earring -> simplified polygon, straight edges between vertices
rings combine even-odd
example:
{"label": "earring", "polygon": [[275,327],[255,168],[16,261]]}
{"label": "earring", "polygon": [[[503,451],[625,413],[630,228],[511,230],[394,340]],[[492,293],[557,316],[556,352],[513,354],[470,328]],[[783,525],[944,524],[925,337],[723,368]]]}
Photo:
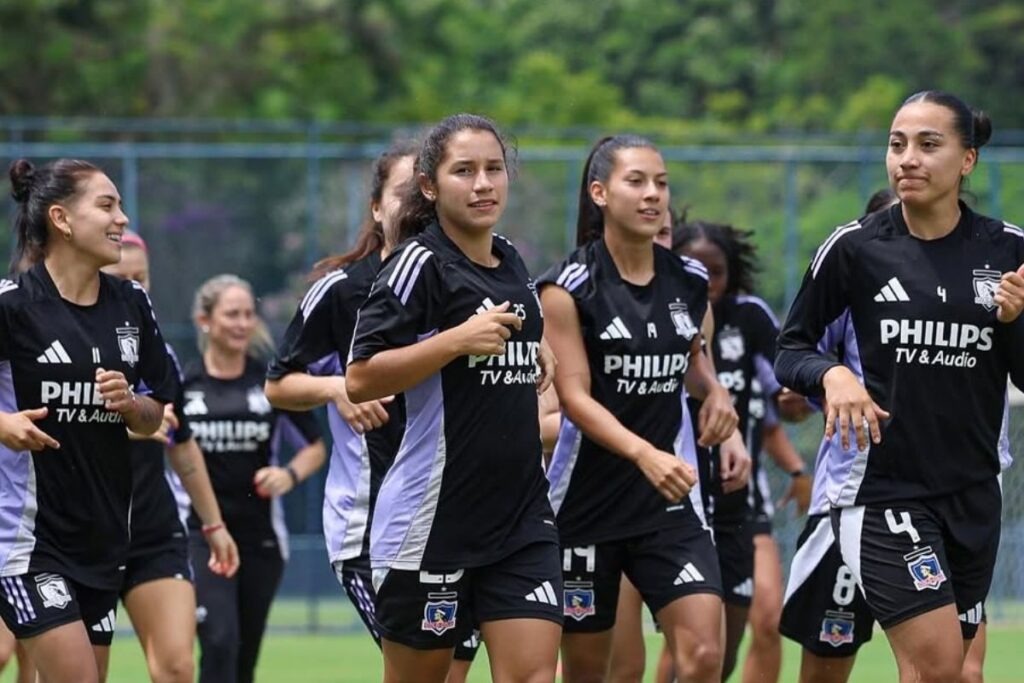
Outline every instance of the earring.
{"label": "earring", "polygon": [[65,231],[61,231],[62,235],[65,240],[66,241],[70,242],[72,240],[73,234],[72,236],[72,231],[70,229]]}
{"label": "earring", "polygon": [[203,324],[200,328],[203,333],[209,333],[210,329],[209,325]]}

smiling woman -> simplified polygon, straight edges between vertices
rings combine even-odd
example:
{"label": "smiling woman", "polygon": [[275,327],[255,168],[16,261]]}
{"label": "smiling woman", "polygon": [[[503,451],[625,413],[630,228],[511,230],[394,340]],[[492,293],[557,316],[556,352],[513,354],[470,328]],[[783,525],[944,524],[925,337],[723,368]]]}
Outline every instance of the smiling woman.
{"label": "smiling woman", "polygon": [[[0,491],[0,573],[3,577],[0,615],[28,652],[45,681],[96,681],[104,679],[117,599],[127,555],[132,473],[126,427],[139,434],[152,434],[161,424],[164,403],[174,398],[175,380],[149,300],[142,288],[99,271],[101,267],[118,262],[127,221],[116,187],[104,173],[88,162],[62,159],[37,169],[28,160],[15,161],[10,170],[18,247],[14,264],[25,269],[15,280],[0,280],[0,453],[5,469]],[[148,396],[134,393],[144,382]]]}

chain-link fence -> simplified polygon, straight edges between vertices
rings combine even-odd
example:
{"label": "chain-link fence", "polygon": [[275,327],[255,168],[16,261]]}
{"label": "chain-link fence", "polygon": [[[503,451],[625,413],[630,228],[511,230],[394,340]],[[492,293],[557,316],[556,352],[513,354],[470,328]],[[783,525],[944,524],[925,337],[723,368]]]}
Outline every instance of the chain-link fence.
{"label": "chain-link fence", "polygon": [[[151,248],[153,299],[165,334],[185,359],[196,358],[190,313],[192,294],[202,281],[216,273],[233,272],[253,282],[262,313],[278,335],[290,317],[306,283],[306,273],[314,260],[349,247],[366,209],[369,165],[395,134],[383,126],[327,127],[314,125],[120,121],[59,122],[0,119],[0,162],[24,156],[41,163],[56,157],[86,158],[102,166],[118,185],[135,228],[145,236]],[[868,196],[884,184],[884,132],[850,139],[760,139],[749,145],[661,146],[669,168],[674,207],[687,206],[690,216],[727,222],[755,231],[761,259],[760,293],[780,312],[794,292],[812,252],[833,227],[859,215]],[[501,230],[514,241],[535,274],[562,258],[573,242],[579,177],[592,131],[566,131],[563,143],[549,130],[542,136],[521,135],[519,168]],[[320,536],[323,471],[286,501],[294,549],[283,588],[282,625],[311,629],[352,623],[328,568]],[[1024,221],[1024,146],[1024,134],[1002,134],[1003,146],[986,147],[969,188],[979,211]],[[990,607],[993,619],[1023,618],[1024,582],[1024,477],[1017,468],[1006,473],[1003,540]],[[777,526],[779,542],[787,559],[803,522],[782,511]],[[794,437],[808,459],[815,453],[819,427],[811,421],[794,430]],[[1024,453],[1024,408],[1016,408],[1012,422],[1013,446]],[[0,248],[10,248],[10,235],[0,235]],[[0,203],[8,211],[11,203],[5,191]],[[781,495],[783,482],[776,479],[775,495]]]}

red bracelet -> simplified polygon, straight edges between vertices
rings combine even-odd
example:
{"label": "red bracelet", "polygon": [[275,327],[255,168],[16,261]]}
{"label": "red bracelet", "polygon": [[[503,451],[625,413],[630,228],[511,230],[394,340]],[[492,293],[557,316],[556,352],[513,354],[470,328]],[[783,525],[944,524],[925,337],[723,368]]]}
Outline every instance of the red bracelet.
{"label": "red bracelet", "polygon": [[208,536],[215,532],[225,528],[225,526],[223,522],[207,525],[203,525],[201,529],[203,535]]}

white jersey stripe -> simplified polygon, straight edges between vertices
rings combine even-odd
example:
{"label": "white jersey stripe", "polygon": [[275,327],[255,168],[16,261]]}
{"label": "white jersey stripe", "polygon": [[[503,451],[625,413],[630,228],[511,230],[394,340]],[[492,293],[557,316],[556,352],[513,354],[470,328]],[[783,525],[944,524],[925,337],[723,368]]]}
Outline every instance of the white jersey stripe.
{"label": "white jersey stripe", "polygon": [[568,280],[572,278],[580,270],[586,271],[586,268],[584,264],[576,263],[572,263],[562,271],[562,272],[556,280],[556,284],[565,287]]}
{"label": "white jersey stripe", "polygon": [[407,248],[389,279],[389,284],[397,295],[399,295],[410,275],[417,259],[424,253],[430,253],[426,248],[418,244],[414,244]]}
{"label": "white jersey stripe", "polygon": [[816,277],[823,261],[827,254],[838,240],[845,235],[862,227],[858,220],[851,223],[837,228],[833,233],[822,245],[818,250],[812,263],[812,277]]}
{"label": "white jersey stripe", "polygon": [[419,256],[411,275],[404,290],[399,296],[400,300],[403,305],[407,302],[411,294],[414,285],[425,262],[429,259],[432,254],[430,251],[427,251]]}
{"label": "white jersey stripe", "polygon": [[580,272],[575,275],[566,283],[565,287],[568,291],[572,292],[589,278],[588,270],[584,267]]}
{"label": "white jersey stripe", "polygon": [[316,287],[312,288],[303,301],[300,306],[303,315],[303,319],[307,320],[313,311],[334,284],[349,277],[342,271],[338,271],[335,275],[323,278],[322,283],[315,295],[313,291]]}

